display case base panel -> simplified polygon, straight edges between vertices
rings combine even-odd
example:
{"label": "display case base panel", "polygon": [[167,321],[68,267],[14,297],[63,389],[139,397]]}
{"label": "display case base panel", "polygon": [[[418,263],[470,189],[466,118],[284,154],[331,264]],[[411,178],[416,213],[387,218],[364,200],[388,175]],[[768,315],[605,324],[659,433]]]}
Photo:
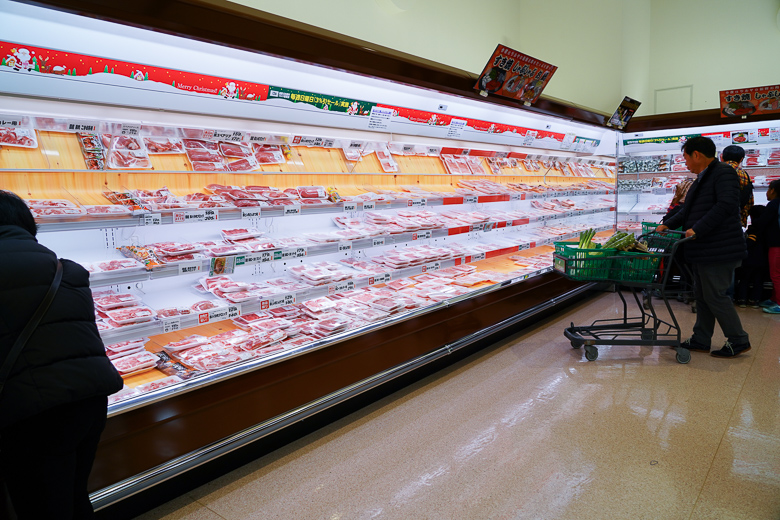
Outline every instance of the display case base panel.
{"label": "display case base panel", "polygon": [[110,417],[103,435],[90,479],[91,498],[96,509],[105,507],[303,419],[433,361],[574,297],[592,286],[566,280],[553,272],[512,285],[388,327],[340,342],[326,348],[152,404]]}

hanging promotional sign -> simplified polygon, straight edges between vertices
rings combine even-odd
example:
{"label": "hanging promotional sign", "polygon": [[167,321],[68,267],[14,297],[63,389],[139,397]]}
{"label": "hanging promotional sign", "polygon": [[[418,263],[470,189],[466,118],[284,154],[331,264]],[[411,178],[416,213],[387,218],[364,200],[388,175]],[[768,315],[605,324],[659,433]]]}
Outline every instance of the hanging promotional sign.
{"label": "hanging promotional sign", "polygon": [[557,67],[500,44],[499,43],[484,69],[474,88],[480,91],[518,100],[528,105],[536,102],[557,69]]}
{"label": "hanging promotional sign", "polygon": [[610,119],[607,123],[607,126],[623,129],[637,110],[641,104],[639,101],[632,99],[626,96],[620,104]]}
{"label": "hanging promotional sign", "polygon": [[720,103],[721,117],[736,117],[777,113],[780,113],[780,85],[774,85],[770,86],[741,89],[720,91]]}

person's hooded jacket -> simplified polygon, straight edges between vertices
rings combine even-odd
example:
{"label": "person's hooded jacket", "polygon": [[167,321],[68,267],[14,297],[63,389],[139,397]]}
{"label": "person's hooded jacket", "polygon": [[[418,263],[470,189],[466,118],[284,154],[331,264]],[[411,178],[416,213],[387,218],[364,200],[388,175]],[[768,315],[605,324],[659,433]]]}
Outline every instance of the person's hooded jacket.
{"label": "person's hooded jacket", "polygon": [[[123,385],[122,379],[107,357],[95,322],[94,305],[89,285],[89,273],[79,264],[62,259],[63,271],[61,284],[51,305],[14,364],[0,396],[0,432],[8,426],[57,406],[99,396],[107,396],[120,390]],[[35,237],[21,227],[5,225],[0,227],[0,366],[5,361],[13,344],[42,301],[55,275],[57,260],[56,254],[38,243]]]}

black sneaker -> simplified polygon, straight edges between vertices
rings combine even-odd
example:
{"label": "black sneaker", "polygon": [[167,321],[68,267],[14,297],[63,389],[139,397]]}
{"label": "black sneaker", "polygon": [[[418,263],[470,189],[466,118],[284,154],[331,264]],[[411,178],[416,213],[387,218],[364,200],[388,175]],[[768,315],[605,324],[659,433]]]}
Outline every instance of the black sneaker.
{"label": "black sneaker", "polygon": [[749,342],[741,345],[733,345],[728,341],[726,341],[723,347],[719,350],[710,352],[710,355],[716,357],[727,358],[734,357],[740,354],[748,351],[752,348]]}
{"label": "black sneaker", "polygon": [[680,347],[687,349],[691,351],[706,352],[710,352],[710,346],[705,346],[697,342],[693,341],[692,337],[681,342]]}

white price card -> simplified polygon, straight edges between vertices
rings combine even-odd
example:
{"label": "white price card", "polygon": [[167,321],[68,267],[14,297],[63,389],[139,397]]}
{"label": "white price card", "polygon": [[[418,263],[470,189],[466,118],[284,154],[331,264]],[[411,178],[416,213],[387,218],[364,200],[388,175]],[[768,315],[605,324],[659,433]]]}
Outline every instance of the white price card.
{"label": "white price card", "polygon": [[162,218],[161,214],[157,213],[152,213],[150,214],[144,214],[144,219],[143,221],[145,226],[154,225],[162,225]]}
{"label": "white price card", "polygon": [[77,120],[68,119],[66,122],[66,132],[88,132],[92,133],[97,131],[97,122],[93,121]]}
{"label": "white price card", "polygon": [[224,307],[219,307],[214,309],[210,309],[208,312],[209,321],[219,321],[231,319],[234,319],[240,316],[240,305],[235,304]]}
{"label": "white price card", "polygon": [[427,199],[423,198],[419,198],[417,199],[411,199],[407,201],[407,206],[410,207],[423,207],[427,206]]}
{"label": "white price card", "polygon": [[178,262],[179,274],[183,275],[201,272],[202,270],[202,260],[194,260],[196,261]]}
{"label": "white price card", "polygon": [[412,234],[412,240],[416,240],[429,239],[432,237],[432,233],[431,229],[426,231],[419,231],[415,233]]}
{"label": "white price card", "polygon": [[375,202],[371,201],[372,202],[367,201],[363,202],[362,206],[363,210],[375,210],[376,204]]}
{"label": "white price card", "polygon": [[180,330],[181,326],[181,322],[179,317],[174,317],[172,318],[164,319],[162,322],[163,329],[163,333],[167,333],[176,331]]}
{"label": "white price card", "polygon": [[513,201],[523,200],[523,194],[521,193],[513,193],[511,194],[510,195],[510,200]]}
{"label": "white price card", "polygon": [[476,203],[478,202],[478,196],[465,196],[464,195],[463,200],[465,204]]}
{"label": "white price card", "polygon": [[479,224],[474,224],[470,226],[470,231],[472,232],[479,231],[483,231],[485,227],[485,223],[481,223]]}
{"label": "white price card", "polygon": [[434,262],[429,264],[423,265],[421,270],[423,274],[424,273],[433,271],[437,271],[441,269],[441,262]]}
{"label": "white price card", "polygon": [[258,218],[261,217],[261,208],[257,207],[253,208],[241,208],[241,218],[244,219]]}
{"label": "white price card", "polygon": [[372,247],[377,247],[384,246],[385,244],[385,239],[386,238],[383,237],[379,238],[374,238],[372,242]]}
{"label": "white price card", "polygon": [[296,297],[294,293],[289,294],[275,295],[268,298],[260,301],[260,306],[261,310],[268,310],[288,305],[296,304]]}
{"label": "white price card", "polygon": [[221,130],[214,130],[213,138],[221,141],[236,142],[241,142],[246,140],[247,134],[241,131]]}
{"label": "white price card", "polygon": [[[206,221],[206,210],[196,210],[194,211],[185,211],[173,212],[173,223],[178,224],[183,223],[202,222]],[[216,220],[214,217],[210,220]]]}
{"label": "white price card", "polygon": [[393,115],[394,111],[392,108],[388,108],[373,106],[371,109],[368,122],[368,129],[373,130],[387,130],[389,127],[390,120]]}
{"label": "white price card", "polygon": [[307,248],[290,248],[292,249],[278,250],[273,252],[274,260],[282,260],[294,258],[299,258],[307,256]]}
{"label": "white price card", "polygon": [[473,254],[472,253],[470,262],[474,262],[478,261],[483,260],[486,258],[486,254],[484,253],[476,253],[478,254]]}
{"label": "white price card", "polygon": [[247,265],[251,265],[261,263],[269,262],[273,260],[273,255],[271,251],[264,251],[262,252],[254,253],[243,255],[236,256],[235,265],[238,266]]}
{"label": "white price card", "polygon": [[513,225],[513,221],[511,220],[509,220],[505,222],[505,227],[512,227]]}
{"label": "white price card", "polygon": [[219,220],[219,215],[217,210],[215,209],[206,209],[205,208],[204,213],[203,221],[206,222],[216,221]]}
{"label": "white price card", "polygon": [[439,156],[441,153],[441,147],[427,147],[426,154],[426,155],[431,156]]}
{"label": "white price card", "polygon": [[283,211],[284,216],[297,215],[301,214],[301,206],[299,205],[285,205],[284,208],[284,213]]}
{"label": "white price card", "polygon": [[349,281],[345,281],[329,285],[328,288],[328,294],[330,295],[339,294],[345,292],[351,291],[355,289],[354,281],[350,280]]}
{"label": "white price card", "polygon": [[349,212],[356,211],[357,209],[357,203],[353,202],[344,202],[343,205],[343,211],[345,212]]}
{"label": "white price card", "polygon": [[386,283],[392,281],[392,273],[384,273],[375,275],[368,278],[368,284],[371,285]]}
{"label": "white price card", "polygon": [[364,142],[362,141],[350,141],[348,147],[350,150],[360,149],[364,146]]}
{"label": "white price card", "polygon": [[350,241],[342,241],[338,243],[338,250],[339,252],[350,251],[352,250],[352,242]]}
{"label": "white price card", "polygon": [[124,136],[137,136],[140,134],[141,126],[140,124],[131,124],[123,123],[121,126],[120,134]]}

